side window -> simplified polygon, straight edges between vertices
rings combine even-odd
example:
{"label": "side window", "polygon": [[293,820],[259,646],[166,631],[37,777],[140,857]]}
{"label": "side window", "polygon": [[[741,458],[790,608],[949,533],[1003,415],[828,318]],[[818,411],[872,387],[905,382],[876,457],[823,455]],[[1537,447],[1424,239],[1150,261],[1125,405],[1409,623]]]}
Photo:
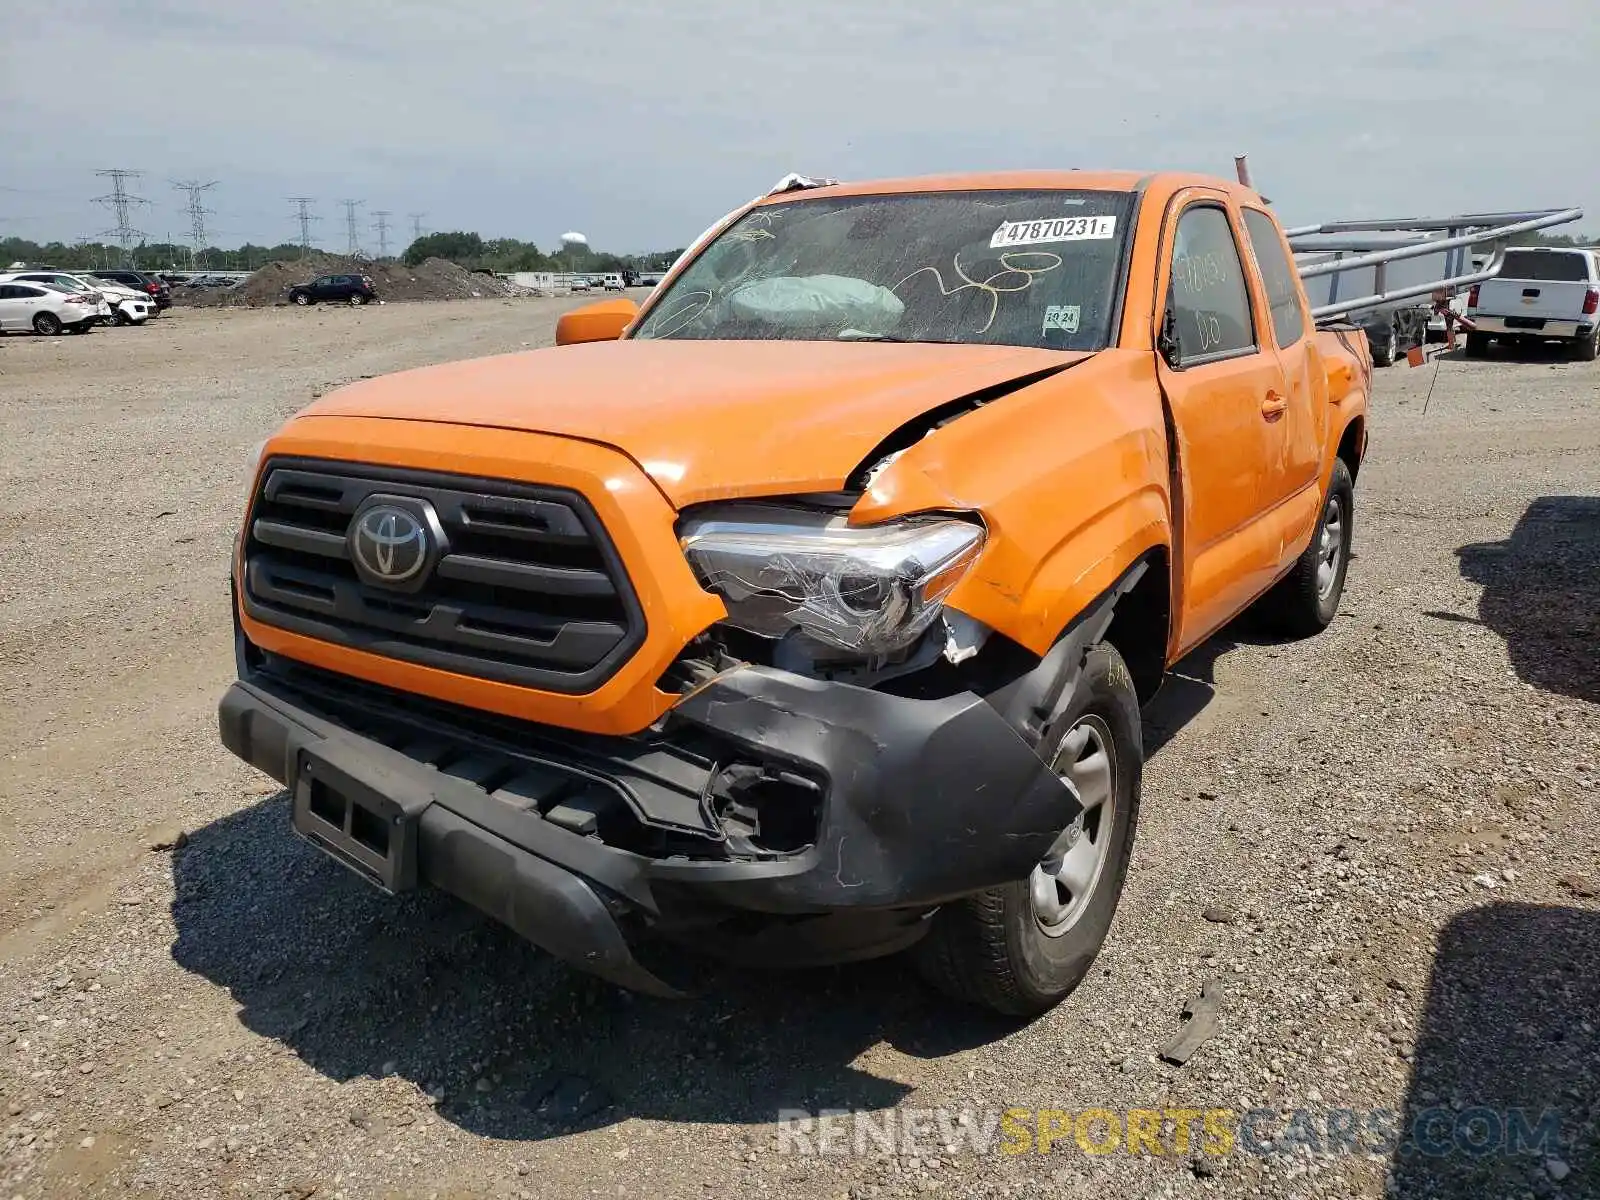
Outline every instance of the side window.
{"label": "side window", "polygon": [[1267,292],[1275,340],[1281,349],[1299,340],[1304,333],[1305,323],[1294,271],[1286,255],[1275,223],[1270,216],[1257,210],[1243,209],[1243,216],[1250,246]]}
{"label": "side window", "polygon": [[19,298],[19,292],[17,288],[12,285],[0,285],[0,300]]}
{"label": "side window", "polygon": [[1176,228],[1172,262],[1172,301],[1179,362],[1184,366],[1256,348],[1250,303],[1239,252],[1225,211],[1210,205],[1198,205],[1185,210]]}

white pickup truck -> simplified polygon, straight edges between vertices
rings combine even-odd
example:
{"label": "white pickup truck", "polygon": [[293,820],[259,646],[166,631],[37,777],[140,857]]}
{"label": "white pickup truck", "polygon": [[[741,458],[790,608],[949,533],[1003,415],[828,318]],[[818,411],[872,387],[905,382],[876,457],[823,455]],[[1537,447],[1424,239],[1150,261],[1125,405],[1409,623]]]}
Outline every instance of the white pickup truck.
{"label": "white pickup truck", "polygon": [[1594,361],[1600,353],[1600,254],[1594,250],[1545,247],[1521,247],[1508,250],[1497,277],[1470,289],[1467,314],[1476,329],[1467,337],[1466,352],[1471,358],[1484,355],[1491,339],[1521,343],[1557,339],[1570,343],[1579,361]]}

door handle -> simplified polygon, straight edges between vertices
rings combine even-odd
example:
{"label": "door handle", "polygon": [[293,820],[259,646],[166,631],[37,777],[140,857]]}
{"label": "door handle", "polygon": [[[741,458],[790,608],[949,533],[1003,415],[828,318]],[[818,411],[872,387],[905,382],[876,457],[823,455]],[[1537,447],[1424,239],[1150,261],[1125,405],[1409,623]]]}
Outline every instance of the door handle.
{"label": "door handle", "polygon": [[1261,410],[1263,417],[1270,419],[1281,415],[1286,409],[1288,404],[1286,399],[1274,391],[1269,391],[1263,399],[1261,405]]}

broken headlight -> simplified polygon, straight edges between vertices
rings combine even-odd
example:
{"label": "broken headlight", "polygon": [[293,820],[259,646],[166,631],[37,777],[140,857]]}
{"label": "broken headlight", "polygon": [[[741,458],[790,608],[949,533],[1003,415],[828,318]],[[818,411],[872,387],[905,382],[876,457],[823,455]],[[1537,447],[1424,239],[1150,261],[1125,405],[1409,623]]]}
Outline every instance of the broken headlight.
{"label": "broken headlight", "polygon": [[945,599],[977,558],[984,540],[984,528],[976,522],[945,517],[910,518],[878,526],[854,527],[841,515],[756,505],[731,505],[706,512],[686,522],[680,532],[683,551],[703,585],[723,598],[731,626],[774,640],[797,631],[833,648],[874,657],[900,650],[914,642],[938,617]]}

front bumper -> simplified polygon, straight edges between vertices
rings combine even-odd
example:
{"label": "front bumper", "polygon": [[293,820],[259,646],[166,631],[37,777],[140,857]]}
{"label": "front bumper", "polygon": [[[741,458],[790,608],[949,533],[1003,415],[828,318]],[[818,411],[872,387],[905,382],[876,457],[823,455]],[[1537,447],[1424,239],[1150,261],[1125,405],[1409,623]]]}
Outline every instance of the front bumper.
{"label": "front bumper", "polygon": [[[665,995],[674,991],[637,962],[633,948],[640,934],[654,933],[736,958],[746,933],[755,959],[790,932],[810,963],[869,957],[915,940],[925,914],[948,900],[1025,876],[1080,810],[1075,795],[991,705],[973,693],[921,701],[754,667],[731,670],[689,695],[646,738],[587,737],[429,702],[297,667],[255,669],[241,652],[241,680],[229,689],[218,710],[222,740],[231,751],[289,788],[297,831],[374,882],[396,892],[423,883],[455,894],[561,959],[626,986]],[[784,853],[719,835],[716,783],[732,768],[789,784],[776,803],[799,802],[809,785],[818,799],[808,843]],[[574,825],[567,801],[573,779],[625,795],[641,833],[694,822],[670,806],[700,792],[699,849],[607,842],[604,827]]]}

